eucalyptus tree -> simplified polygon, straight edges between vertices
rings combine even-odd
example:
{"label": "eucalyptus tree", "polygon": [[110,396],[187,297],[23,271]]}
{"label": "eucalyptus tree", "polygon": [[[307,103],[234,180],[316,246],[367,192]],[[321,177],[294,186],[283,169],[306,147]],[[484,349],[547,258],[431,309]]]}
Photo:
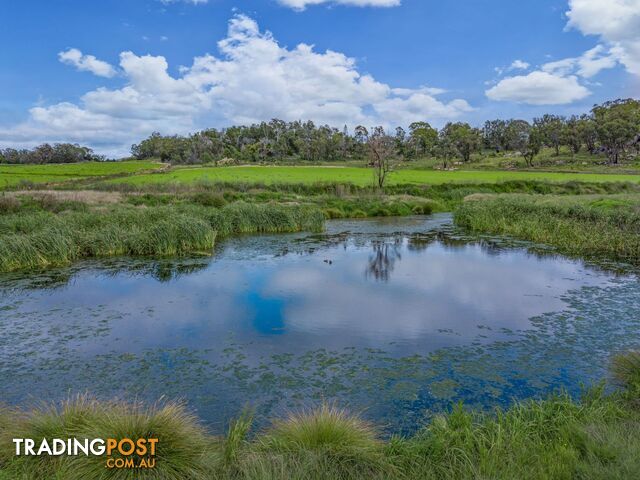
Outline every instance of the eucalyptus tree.
{"label": "eucalyptus tree", "polygon": [[481,130],[471,127],[468,123],[457,122],[459,123],[448,123],[443,130],[443,136],[451,145],[455,150],[460,158],[465,162],[470,162],[472,154],[481,150],[482,142]]}
{"label": "eucalyptus tree", "polygon": [[563,143],[568,146],[573,154],[579,153],[582,147],[583,143],[582,127],[580,118],[574,115],[568,118],[564,124],[562,133],[563,137]]}
{"label": "eucalyptus tree", "polygon": [[433,153],[433,150],[438,141],[438,131],[426,122],[415,122],[409,125],[409,129],[410,133],[409,137],[409,141],[412,147],[412,153],[416,155],[429,155]]}
{"label": "eucalyptus tree", "polygon": [[485,122],[482,131],[483,140],[485,147],[496,151],[507,150],[506,133],[508,122],[500,119],[490,120]]}
{"label": "eucalyptus tree", "polygon": [[632,99],[618,99],[620,100],[610,101],[598,106],[594,107],[592,111],[594,119],[597,137],[599,142],[606,151],[610,163],[617,164],[624,153],[640,140],[640,101]]}
{"label": "eucalyptus tree", "polygon": [[581,139],[589,153],[594,155],[597,151],[597,145],[598,139],[595,121],[592,115],[588,114],[584,114],[579,117],[578,124],[578,128]]}
{"label": "eucalyptus tree", "polygon": [[554,149],[557,157],[560,153],[560,148],[563,143],[563,134],[565,122],[566,121],[564,117],[550,114],[546,114],[541,117],[534,119],[534,125],[538,130],[541,136],[543,143],[547,146]]}
{"label": "eucalyptus tree", "polygon": [[522,153],[523,149],[526,144],[526,140],[531,129],[531,125],[527,121],[523,120],[512,119],[505,122],[505,128],[502,137],[503,147],[505,150],[516,151]]}

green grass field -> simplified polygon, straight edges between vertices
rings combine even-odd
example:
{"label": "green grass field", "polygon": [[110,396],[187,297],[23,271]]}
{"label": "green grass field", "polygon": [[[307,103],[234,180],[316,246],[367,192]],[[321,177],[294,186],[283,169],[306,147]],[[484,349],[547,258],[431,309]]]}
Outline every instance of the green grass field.
{"label": "green grass field", "polygon": [[[266,184],[283,183],[297,183],[310,184],[319,182],[336,183],[350,183],[361,186],[373,185],[373,173],[370,169],[351,167],[273,167],[243,166],[218,168],[211,167],[193,168],[178,168],[170,172],[159,174],[144,174],[110,180],[116,183],[124,182],[136,185],[159,183],[190,183],[200,181],[242,183],[262,183]],[[440,171],[418,170],[398,170],[390,175],[388,184],[441,184],[455,182],[493,183],[512,180],[584,181],[595,182],[629,181],[640,183],[640,175],[624,174],[596,174],[545,172],[479,171]]]}
{"label": "green grass field", "polygon": [[151,161],[125,161],[123,162],[93,162],[66,164],[24,165],[14,165],[0,164],[0,188],[17,185],[22,182],[41,183],[56,183],[70,180],[124,174],[131,174],[160,168],[162,164]]}

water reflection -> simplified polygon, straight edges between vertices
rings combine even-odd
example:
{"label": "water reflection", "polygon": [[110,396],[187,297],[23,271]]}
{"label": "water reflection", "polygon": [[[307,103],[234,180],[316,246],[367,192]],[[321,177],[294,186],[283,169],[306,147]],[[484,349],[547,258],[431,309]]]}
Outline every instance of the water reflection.
{"label": "water reflection", "polygon": [[610,341],[619,344],[637,337],[640,290],[634,275],[615,275],[574,260],[528,250],[529,245],[498,238],[469,238],[452,228],[450,216],[329,223],[325,233],[239,237],[220,244],[211,258],[161,260],[121,259],[82,262],[67,269],[51,270],[38,275],[7,274],[0,281],[0,401],[17,403],[32,395],[56,400],[70,390],[141,396],[155,400],[163,394],[185,397],[210,424],[234,415],[245,402],[262,405],[265,412],[323,398],[340,398],[360,409],[373,405],[370,413],[379,418],[446,407],[445,400],[463,400],[492,405],[513,397],[528,396],[559,385],[573,387],[585,376],[586,359],[581,371],[566,372],[567,362],[607,355]]}
{"label": "water reflection", "polygon": [[366,279],[372,277],[377,281],[382,282],[388,282],[395,266],[396,262],[402,260],[401,247],[403,241],[401,238],[397,238],[391,243],[376,241],[372,244],[373,253],[369,256],[369,260],[365,274]]}

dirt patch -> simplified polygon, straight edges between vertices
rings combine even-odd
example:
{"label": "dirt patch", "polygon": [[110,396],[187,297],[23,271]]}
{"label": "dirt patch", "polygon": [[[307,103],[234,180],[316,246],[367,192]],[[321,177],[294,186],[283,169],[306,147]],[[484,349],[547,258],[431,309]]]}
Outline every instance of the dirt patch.
{"label": "dirt patch", "polygon": [[40,199],[43,198],[52,198],[59,201],[74,201],[92,205],[119,203],[123,201],[123,195],[118,192],[109,192],[85,190],[72,191],[52,190],[36,190],[32,191],[21,191],[7,192],[6,195],[12,197],[31,197]]}
{"label": "dirt patch", "polygon": [[464,197],[464,202],[473,201],[479,201],[486,200],[494,198],[495,198],[499,195],[494,194],[480,193],[474,193],[476,194],[471,194]]}

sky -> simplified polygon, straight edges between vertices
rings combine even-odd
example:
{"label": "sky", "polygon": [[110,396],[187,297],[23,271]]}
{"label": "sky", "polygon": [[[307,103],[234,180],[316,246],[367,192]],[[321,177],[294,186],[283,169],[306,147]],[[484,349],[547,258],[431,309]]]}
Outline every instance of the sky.
{"label": "sky", "polygon": [[308,119],[340,128],[381,125],[390,128],[424,120],[439,128],[449,121],[465,121],[479,127],[488,118],[520,118],[529,120],[544,113],[568,115],[588,112],[593,105],[614,98],[640,98],[640,0],[170,0],[2,0],[0,8],[0,147],[31,147],[42,142],[73,142],[90,146],[98,152],[114,157],[128,155],[130,146],[157,130],[163,134],[187,134],[205,128],[245,124],[279,118],[289,121]]}

